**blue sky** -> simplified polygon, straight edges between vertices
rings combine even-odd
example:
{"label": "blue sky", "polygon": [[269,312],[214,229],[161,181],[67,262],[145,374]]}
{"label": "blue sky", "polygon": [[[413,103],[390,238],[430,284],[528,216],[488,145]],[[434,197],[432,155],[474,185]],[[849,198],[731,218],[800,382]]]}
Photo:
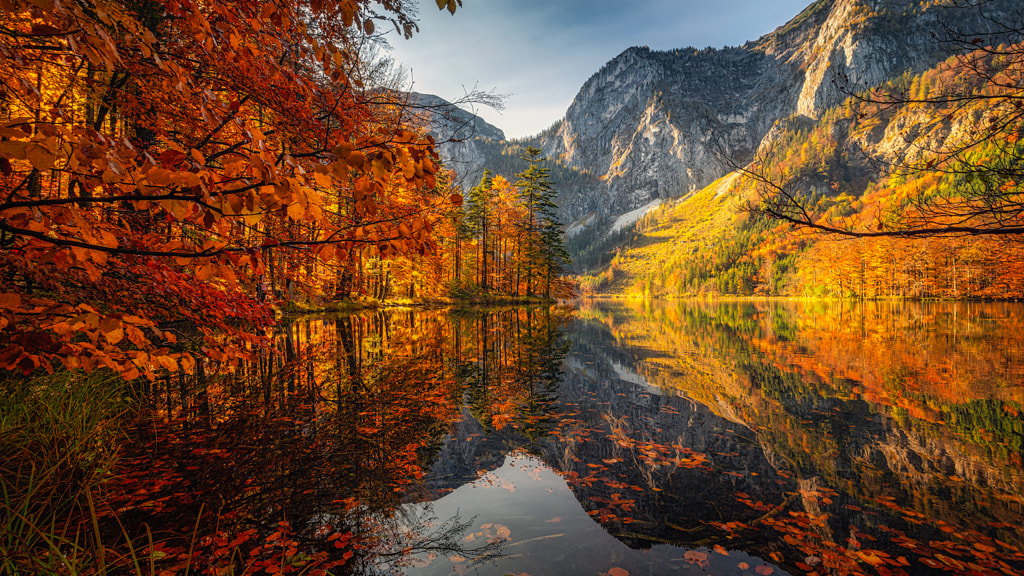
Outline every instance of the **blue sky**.
{"label": "blue sky", "polygon": [[434,0],[419,0],[420,33],[409,40],[391,35],[392,57],[409,71],[414,90],[455,100],[474,87],[507,95],[503,113],[484,108],[476,112],[511,137],[531,136],[561,118],[583,83],[606,62],[630,46],[648,46],[658,51],[693,46],[698,48],[740,45],[768,33],[798,14],[812,0],[466,0],[454,16],[437,10]]}

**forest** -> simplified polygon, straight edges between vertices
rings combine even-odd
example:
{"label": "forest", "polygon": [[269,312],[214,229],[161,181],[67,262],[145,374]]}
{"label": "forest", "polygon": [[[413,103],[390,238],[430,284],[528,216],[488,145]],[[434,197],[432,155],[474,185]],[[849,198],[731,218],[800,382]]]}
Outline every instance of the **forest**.
{"label": "forest", "polygon": [[693,195],[667,202],[637,225],[632,238],[606,249],[603,257],[581,276],[582,293],[672,297],[702,295],[778,296],[865,298],[1009,299],[1024,296],[1024,267],[1019,248],[1021,208],[1021,112],[1019,86],[1024,68],[1022,44],[1003,44],[981,49],[982,38],[961,38],[963,52],[918,75],[907,73],[875,89],[850,94],[843,105],[828,110],[817,119],[794,116],[779,123],[777,132],[760,148],[753,161]]}
{"label": "forest", "polygon": [[[155,0],[62,2],[13,0],[3,3],[3,32],[0,37],[0,385],[5,402],[0,413],[0,571],[59,569],[69,573],[107,573],[106,561],[123,568],[135,549],[119,547],[120,560],[107,559],[97,531],[82,527],[104,515],[103,489],[118,458],[120,431],[156,382],[205,382],[231,371],[279,371],[270,354],[281,315],[331,308],[360,308],[388,303],[529,301],[548,304],[574,290],[561,273],[568,260],[553,207],[554,185],[539,149],[522,151],[524,169],[512,179],[487,176],[465,200],[412,107],[381,47],[386,29],[406,39],[418,31],[410,3],[390,0],[228,1]],[[462,0],[438,0],[436,8],[456,14]]]}
{"label": "forest", "polygon": [[[451,562],[460,575],[513,540],[509,526],[470,519],[409,520],[409,504],[437,501],[467,484],[493,482],[513,494],[496,473],[506,458],[535,457],[586,523],[633,550],[659,543],[690,547],[679,560],[704,570],[710,557],[744,572],[756,558],[732,559],[723,545],[739,542],[757,554],[755,572],[832,563],[839,573],[907,574],[896,556],[885,569],[880,549],[839,554],[779,513],[807,489],[789,474],[817,473],[855,497],[865,496],[829,467],[836,441],[800,420],[805,403],[827,402],[853,413],[869,400],[880,417],[907,424],[919,437],[956,436],[955,448],[985,452],[1001,467],[1020,466],[1019,393],[994,398],[984,386],[1004,375],[958,365],[1000,363],[997,353],[971,358],[959,351],[920,360],[913,341],[863,337],[899,323],[888,309],[860,321],[860,334],[785,321],[781,310],[676,309],[651,322],[650,299],[699,295],[792,296],[870,299],[1008,299],[1024,297],[1024,260],[1020,253],[1023,48],[966,41],[967,55],[850,98],[820,118],[789,117],[750,163],[686,198],[663,203],[633,228],[602,235],[609,215],[587,214],[594,226],[577,228],[560,221],[556,199],[579,196],[598,179],[523,141],[482,143],[494,161],[468,190],[443,160],[422,110],[384,50],[386,33],[408,38],[420,32],[410,0],[1,0],[0,70],[0,573],[94,575],[400,573],[416,563]],[[730,516],[813,541],[782,550],[775,537],[735,536],[740,524],[691,518],[699,526],[683,529],[664,520],[662,491],[712,485],[727,497]],[[975,552],[1002,545],[1013,553],[977,559],[987,575],[1024,566],[1017,533],[1000,520],[991,526],[1010,544],[962,529]],[[681,408],[708,422],[721,453],[666,436]],[[586,304],[574,312],[555,304],[582,296],[639,296],[626,320]],[[745,436],[741,418],[769,440],[792,467],[770,465]],[[748,493],[719,479],[742,477],[739,442],[764,473]],[[934,543],[908,556],[934,569],[948,558]],[[722,416],[716,376],[743,393]],[[697,376],[660,363],[679,350]],[[436,9],[458,17],[463,0],[435,0]],[[647,358],[612,346],[643,339]],[[821,322],[843,327],[846,311],[829,309]],[[859,372],[864,357],[884,370]],[[900,511],[901,531],[917,519]],[[616,564],[601,573],[629,576]]]}

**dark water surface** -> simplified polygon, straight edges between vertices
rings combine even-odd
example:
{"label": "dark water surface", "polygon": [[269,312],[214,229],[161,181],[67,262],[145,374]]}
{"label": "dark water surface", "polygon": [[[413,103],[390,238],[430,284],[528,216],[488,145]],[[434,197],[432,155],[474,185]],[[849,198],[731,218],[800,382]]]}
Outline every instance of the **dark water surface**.
{"label": "dark water surface", "polygon": [[180,569],[190,543],[175,534],[188,533],[204,559],[194,568],[274,573],[543,574],[895,575],[899,574],[1024,575],[1024,348],[1024,306],[1017,304],[960,304],[753,302],[672,304],[591,303],[576,309],[508,309],[484,312],[394,311],[296,321],[276,338],[277,349],[258,363],[219,376],[211,365],[201,379],[161,384],[154,419],[140,425],[119,508],[126,525],[153,527],[166,569]]}

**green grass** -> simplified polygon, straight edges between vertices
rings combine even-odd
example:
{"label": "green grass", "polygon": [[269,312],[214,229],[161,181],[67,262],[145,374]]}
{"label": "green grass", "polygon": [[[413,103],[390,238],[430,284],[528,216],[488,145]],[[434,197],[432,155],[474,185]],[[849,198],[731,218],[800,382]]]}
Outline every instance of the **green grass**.
{"label": "green grass", "polygon": [[[123,380],[110,374],[95,373],[90,375],[63,371],[59,374],[24,379],[12,378],[0,381],[0,503],[0,574],[102,573],[106,572],[103,547],[99,542],[93,498],[117,461],[117,448],[121,434],[117,423],[130,406]],[[85,520],[76,523],[72,518]]]}

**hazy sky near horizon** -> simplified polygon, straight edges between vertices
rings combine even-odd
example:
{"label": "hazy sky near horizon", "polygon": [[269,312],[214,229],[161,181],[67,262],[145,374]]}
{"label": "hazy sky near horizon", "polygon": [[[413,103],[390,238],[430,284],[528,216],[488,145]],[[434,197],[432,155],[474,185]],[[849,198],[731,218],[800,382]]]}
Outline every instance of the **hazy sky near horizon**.
{"label": "hazy sky near horizon", "polygon": [[455,100],[474,88],[506,95],[504,112],[481,107],[475,111],[511,138],[534,135],[561,118],[584,82],[605,63],[631,46],[647,46],[655,50],[735,46],[759,38],[796,16],[812,0],[466,0],[454,16],[438,10],[434,0],[418,0],[420,32],[408,41],[393,33],[389,37],[394,60],[408,71],[413,90]]}

